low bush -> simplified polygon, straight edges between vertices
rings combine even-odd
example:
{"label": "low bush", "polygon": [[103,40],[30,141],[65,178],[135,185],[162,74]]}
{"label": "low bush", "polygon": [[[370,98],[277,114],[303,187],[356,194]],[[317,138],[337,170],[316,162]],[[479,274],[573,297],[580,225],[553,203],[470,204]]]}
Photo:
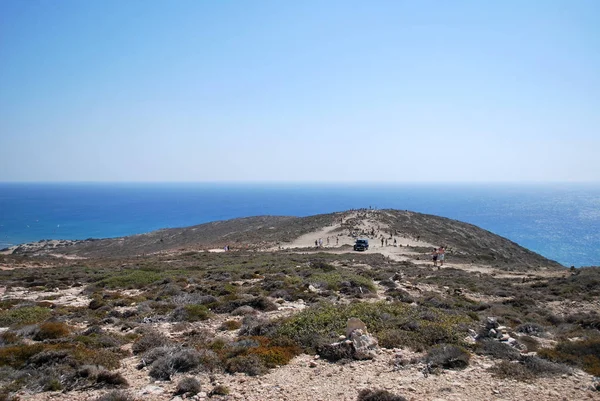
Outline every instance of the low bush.
{"label": "low bush", "polygon": [[132,352],[137,355],[145,352],[152,349],[164,346],[169,343],[169,339],[162,334],[156,331],[148,331],[135,341],[132,346]]}
{"label": "low bush", "polygon": [[59,322],[47,322],[41,324],[33,339],[37,341],[41,341],[49,339],[56,339],[61,338],[67,336],[70,332],[70,328],[66,324]]}
{"label": "low bush", "polygon": [[175,395],[180,395],[193,396],[201,391],[201,384],[196,378],[192,377],[185,377],[179,381],[175,390]]}
{"label": "low bush", "polygon": [[176,373],[188,372],[198,367],[201,362],[199,352],[194,349],[187,348],[179,349],[174,348],[169,350],[166,354],[153,361],[150,370],[149,375],[154,378],[160,380],[170,380],[172,375]]}
{"label": "low bush", "polygon": [[[466,315],[454,314],[431,308],[415,307],[399,302],[389,303],[383,302],[371,303],[358,302],[347,305],[337,305],[329,303],[323,303],[308,308],[277,325],[272,336],[286,336],[309,351],[315,351],[317,346],[335,341],[340,334],[344,333],[348,319],[352,317],[361,319],[366,325],[370,333],[374,334],[378,338],[385,337],[384,345],[391,347],[409,346],[414,348],[420,346],[427,347],[437,344],[444,343],[461,344],[466,332],[465,324],[471,321]],[[415,327],[408,327],[410,322],[416,323]]]}
{"label": "low bush", "polygon": [[176,308],[173,312],[171,318],[172,321],[182,321],[193,322],[205,320],[209,319],[210,315],[210,312],[206,306],[199,304],[189,304],[184,306]]}
{"label": "low bush", "polygon": [[534,379],[533,373],[528,370],[525,366],[517,361],[510,362],[506,360],[504,360],[489,369],[493,376],[504,380],[508,379],[512,379],[520,381],[528,382]]}
{"label": "low bush", "polygon": [[0,311],[0,327],[6,327],[14,325],[18,325],[38,323],[47,319],[51,313],[51,309],[37,306],[21,306],[23,307],[12,308],[12,309]]}
{"label": "low bush", "polygon": [[227,372],[232,373],[244,373],[250,376],[256,376],[264,374],[268,371],[267,367],[259,355],[252,354],[248,355],[242,355],[234,357],[228,360],[226,368]]}
{"label": "low bush", "polygon": [[112,372],[104,370],[100,370],[96,377],[96,383],[101,384],[106,384],[112,386],[116,386],[120,387],[123,386],[127,386],[128,384],[127,380],[118,372]]}
{"label": "low bush", "polygon": [[509,361],[517,361],[520,357],[520,352],[516,349],[505,343],[490,339],[485,338],[478,342],[476,348],[476,353],[482,355],[486,355],[496,359],[499,359]]}
{"label": "low bush", "polygon": [[517,332],[535,336],[539,336],[545,332],[543,331],[545,331],[543,327],[535,323],[524,323],[526,324],[519,325],[516,330]]}
{"label": "low bush", "polygon": [[447,344],[441,344],[430,349],[427,354],[426,359],[426,363],[433,368],[456,369],[462,369],[468,366],[470,358],[470,354],[462,348],[455,345]]}
{"label": "low bush", "polygon": [[229,394],[230,393],[230,389],[226,386],[222,385],[217,385],[208,393],[209,397],[216,396],[214,395],[219,395],[224,396]]}
{"label": "low bush", "polygon": [[407,401],[406,398],[392,393],[386,390],[379,389],[377,390],[363,389],[358,393],[357,401]]}
{"label": "low bush", "polygon": [[108,277],[98,282],[100,286],[108,288],[142,288],[161,279],[163,276],[159,273],[146,270],[126,270],[117,274],[112,274]]}
{"label": "low bush", "polygon": [[127,392],[114,390],[99,397],[94,400],[97,401],[136,401],[135,398],[128,393]]}
{"label": "low bush", "polygon": [[581,341],[566,341],[560,342],[552,349],[543,349],[539,350],[538,355],[553,362],[564,363],[581,368],[588,373],[595,376],[600,376],[600,338],[594,338]]}
{"label": "low bush", "polygon": [[220,329],[224,331],[232,331],[241,328],[242,324],[240,321],[232,320],[226,320],[220,327]]}

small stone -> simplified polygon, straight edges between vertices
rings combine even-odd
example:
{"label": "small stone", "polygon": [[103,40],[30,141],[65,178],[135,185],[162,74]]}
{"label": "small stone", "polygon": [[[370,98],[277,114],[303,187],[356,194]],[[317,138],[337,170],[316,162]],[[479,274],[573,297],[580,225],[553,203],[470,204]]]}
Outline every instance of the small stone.
{"label": "small stone", "polygon": [[312,360],[309,364],[310,369],[311,368],[315,368],[317,367],[317,363],[313,361]]}

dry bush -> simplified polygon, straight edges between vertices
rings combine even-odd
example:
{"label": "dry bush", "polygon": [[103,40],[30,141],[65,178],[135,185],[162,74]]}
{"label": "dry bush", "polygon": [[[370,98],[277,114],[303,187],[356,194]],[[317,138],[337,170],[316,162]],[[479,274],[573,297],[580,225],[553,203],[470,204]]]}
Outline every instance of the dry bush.
{"label": "dry bush", "polygon": [[173,374],[183,372],[188,372],[200,366],[201,361],[199,352],[194,349],[186,348],[181,349],[173,349],[165,355],[160,357],[153,362],[150,369],[149,375],[154,378],[160,380],[169,380]]}
{"label": "dry bush", "polygon": [[257,355],[249,354],[251,355],[242,355],[228,359],[226,369],[230,373],[244,373],[250,376],[256,376],[261,375],[267,372],[268,370],[262,359]]}
{"label": "dry bush", "polygon": [[49,339],[56,339],[61,338],[67,336],[70,332],[70,328],[66,324],[59,322],[45,322],[40,325],[39,329],[33,337],[33,340],[37,341],[41,341]]}
{"label": "dry bush", "polygon": [[232,320],[227,320],[220,326],[220,330],[227,331],[232,331],[241,328],[242,324],[240,321]]}
{"label": "dry bush", "polygon": [[462,348],[455,345],[447,344],[441,344],[430,349],[426,357],[426,360],[429,365],[434,368],[455,369],[462,369],[468,366],[470,358],[470,354]]}
{"label": "dry bush", "polygon": [[175,392],[175,395],[180,395],[193,396],[201,391],[201,384],[196,378],[192,377],[185,377],[178,382]]}
{"label": "dry bush", "polygon": [[520,359],[520,352],[516,349],[505,343],[490,339],[483,339],[477,343],[477,353],[481,355],[486,355],[496,359],[500,359],[510,361],[514,361]]}
{"label": "dry bush", "polygon": [[169,339],[162,334],[156,331],[150,331],[145,333],[138,339],[133,343],[132,348],[132,352],[137,355],[145,352],[149,350],[164,346],[169,343]]}
{"label": "dry bush", "polygon": [[114,390],[99,397],[94,401],[136,401],[135,398],[128,393],[127,392]]}

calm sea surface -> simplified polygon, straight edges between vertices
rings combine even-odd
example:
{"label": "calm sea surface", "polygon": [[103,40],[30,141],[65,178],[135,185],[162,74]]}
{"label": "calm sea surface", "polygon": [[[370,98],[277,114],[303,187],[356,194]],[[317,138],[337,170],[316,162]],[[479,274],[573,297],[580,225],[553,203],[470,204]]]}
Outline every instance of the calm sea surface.
{"label": "calm sea surface", "polygon": [[0,184],[0,248],[41,239],[77,239],[115,237],[147,232],[161,228],[186,226],[217,220],[258,215],[286,215],[303,216],[366,207],[405,209],[434,214],[469,222],[508,238],[530,249],[567,266],[600,265],[600,184],[507,185],[413,184],[365,185],[351,184],[79,184]]}

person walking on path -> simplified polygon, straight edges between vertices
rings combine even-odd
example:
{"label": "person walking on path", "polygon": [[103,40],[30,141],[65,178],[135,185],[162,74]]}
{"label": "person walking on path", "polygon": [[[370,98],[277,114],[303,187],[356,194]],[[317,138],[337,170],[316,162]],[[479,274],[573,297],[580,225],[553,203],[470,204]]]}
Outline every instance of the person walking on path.
{"label": "person walking on path", "polygon": [[436,249],[434,248],[432,252],[432,258],[434,268],[436,266],[437,266],[438,253]]}
{"label": "person walking on path", "polygon": [[381,241],[381,247],[385,246],[384,245],[384,239],[382,236]]}
{"label": "person walking on path", "polygon": [[319,240],[319,247],[321,247],[321,249],[323,245],[323,241],[322,238],[319,238],[318,242]]}
{"label": "person walking on path", "polygon": [[444,265],[445,253],[445,249],[443,246],[439,246],[441,247],[438,250],[438,258],[440,262],[440,267]]}

